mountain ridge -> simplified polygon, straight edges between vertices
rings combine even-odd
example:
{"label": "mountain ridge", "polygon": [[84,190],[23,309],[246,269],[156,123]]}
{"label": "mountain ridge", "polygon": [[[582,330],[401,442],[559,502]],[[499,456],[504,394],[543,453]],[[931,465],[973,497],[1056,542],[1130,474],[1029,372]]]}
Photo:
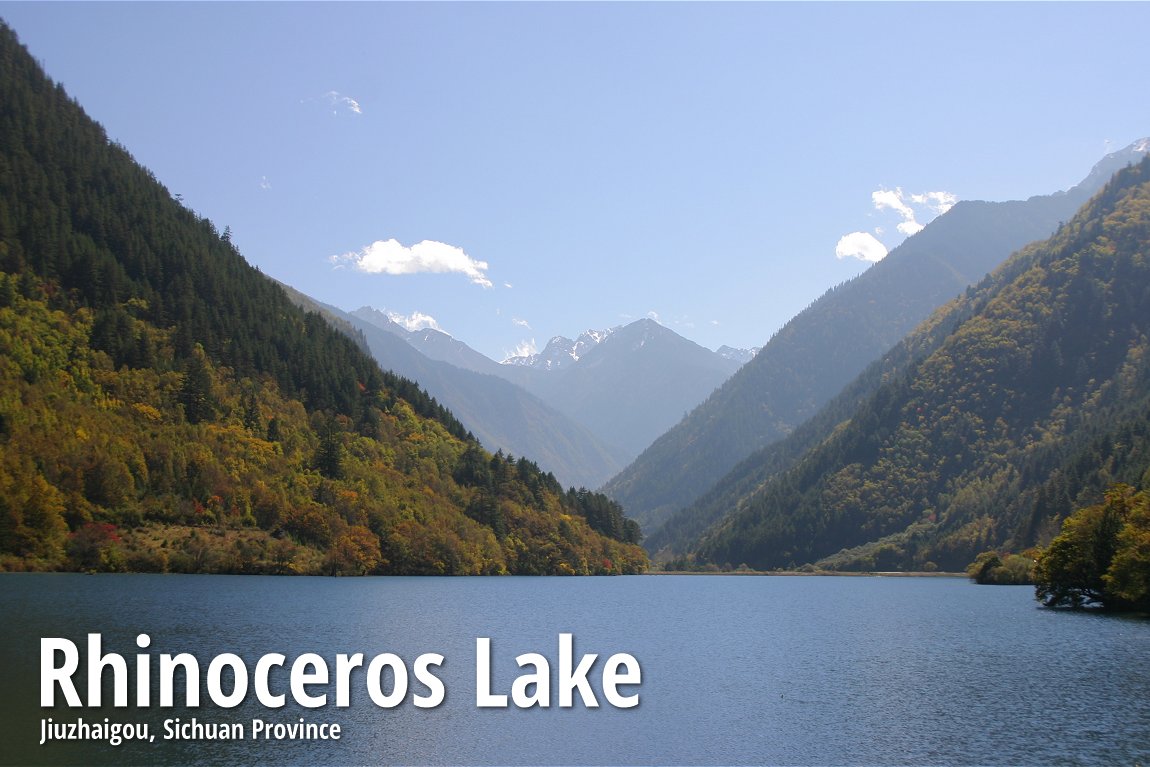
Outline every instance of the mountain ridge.
{"label": "mountain ridge", "polygon": [[630,456],[637,455],[650,441],[703,399],[738,369],[739,363],[724,358],[650,319],[644,318],[620,327],[580,357],[578,362],[534,379],[531,390],[558,409],[585,424],[609,444],[619,446]]}
{"label": "mountain ridge", "polygon": [[[437,399],[446,404],[479,440],[491,450],[533,458],[566,486],[596,487],[623,464],[625,454],[606,444],[583,426],[517,384],[490,371],[497,364],[441,331],[430,329],[408,331],[381,312],[366,307],[348,313],[295,292],[299,301],[342,321],[363,336],[373,356],[383,366],[419,382]],[[419,339],[430,338],[440,353],[432,357]]]}
{"label": "mountain ridge", "polygon": [[[363,307],[350,314],[354,321],[366,322],[398,337],[426,356],[477,373],[499,377],[515,385],[588,432],[598,445],[593,449],[609,457],[612,468],[595,474],[578,474],[591,487],[598,487],[632,459],[655,437],[701,401],[741,365],[739,355],[723,355],[696,344],[648,317],[602,331],[588,330],[574,340],[557,335],[540,354],[518,358],[515,362],[497,363],[445,333],[431,328],[411,332],[377,309]],[[416,367],[406,367],[418,381],[423,374],[443,399],[462,412],[477,413],[464,403],[458,392],[448,395],[443,379],[447,372],[418,372]],[[480,426],[478,418],[468,418],[469,425],[491,434],[494,425]],[[531,455],[545,455],[547,450],[536,442]],[[573,476],[556,464],[556,471]],[[642,338],[652,339],[649,347]]]}
{"label": "mountain ridge", "polygon": [[[1069,191],[1006,202],[960,201],[860,276],[831,289],[779,329],[756,355],[710,397],[647,447],[641,455],[602,488],[644,526],[650,542],[669,515],[691,504],[750,454],[790,433],[939,306],[982,277],[1020,247],[1048,236],[1086,201],[1102,174],[1093,173]],[[1139,142],[1105,157],[1097,166],[1117,164],[1141,154]]]}
{"label": "mountain ridge", "polygon": [[515,366],[539,369],[547,371],[558,370],[577,362],[592,349],[605,340],[622,326],[617,326],[604,330],[586,330],[575,339],[562,336],[556,336],[549,340],[543,351],[529,355],[517,355],[508,357],[500,362],[501,365]]}
{"label": "mountain ridge", "polygon": [[[1145,252],[1150,239],[1150,161],[1124,170],[1049,240],[1024,249],[964,295],[939,310],[884,359],[872,365],[853,406],[827,418],[788,456],[770,447],[754,457],[764,463],[782,459],[777,471],[742,474],[743,489],[709,501],[728,508],[690,548],[699,562],[743,562],[766,569],[806,563],[843,569],[960,569],[982,550],[1004,547],[1016,551],[1048,541],[1075,506],[1096,502],[1109,482],[1122,481],[1134,485],[1150,483],[1150,265]],[[691,519],[687,509],[675,521]]]}

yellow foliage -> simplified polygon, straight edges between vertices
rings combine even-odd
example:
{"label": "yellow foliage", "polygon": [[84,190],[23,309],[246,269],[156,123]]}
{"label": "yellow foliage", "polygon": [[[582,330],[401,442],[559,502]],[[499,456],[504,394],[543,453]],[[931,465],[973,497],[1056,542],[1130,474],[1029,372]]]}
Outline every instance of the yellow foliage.
{"label": "yellow foliage", "polygon": [[150,421],[155,422],[159,422],[163,420],[163,415],[158,409],[146,403],[136,402],[131,406],[135,411]]}
{"label": "yellow foliage", "polygon": [[[299,401],[284,398],[271,380],[238,379],[229,369],[207,365],[217,416],[189,425],[177,404],[183,378],[164,333],[136,321],[135,330],[149,335],[160,363],[156,369],[113,367],[105,354],[85,347],[91,313],[79,310],[70,315],[18,297],[14,306],[0,311],[0,413],[8,433],[0,477],[0,567],[74,567],[161,571],[363,574],[372,572],[462,574],[639,572],[647,566],[639,547],[604,538],[562,505],[554,492],[529,491],[517,475],[515,462],[506,458],[496,506],[502,516],[485,523],[465,516],[464,509],[478,490],[458,485],[452,475],[468,447],[439,424],[419,417],[402,399],[377,418],[376,438],[356,433],[354,420],[339,415],[334,421],[346,448],[342,479],[322,478],[312,463],[321,439],[311,416]],[[67,519],[84,532],[86,544],[68,549]],[[240,421],[254,394],[260,417],[253,430]],[[276,422],[273,441],[264,428],[273,417]]]}

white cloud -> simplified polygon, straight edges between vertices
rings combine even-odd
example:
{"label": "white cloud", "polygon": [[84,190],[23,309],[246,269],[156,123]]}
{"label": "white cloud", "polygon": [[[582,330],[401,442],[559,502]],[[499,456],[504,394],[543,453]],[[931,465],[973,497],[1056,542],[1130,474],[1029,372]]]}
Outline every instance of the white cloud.
{"label": "white cloud", "polygon": [[442,329],[434,317],[421,313],[418,310],[409,315],[404,315],[391,311],[386,312],[388,317],[394,322],[402,326],[409,331],[413,331],[430,328],[442,332]]}
{"label": "white cloud", "polygon": [[462,273],[473,283],[489,289],[493,283],[486,276],[487,262],[473,259],[460,248],[440,242],[425,240],[408,247],[393,239],[377,241],[356,252],[330,257],[330,261],[338,267],[348,262],[356,269],[364,273],[398,275],[424,273]]}
{"label": "white cloud", "polygon": [[505,360],[515,357],[528,357],[537,354],[538,350],[534,338],[525,340],[518,344],[512,352],[505,352]]}
{"label": "white cloud", "polygon": [[955,194],[943,191],[936,191],[911,196],[911,201],[918,205],[924,205],[936,215],[940,215],[950,210],[958,201]]}
{"label": "white cloud", "polygon": [[265,191],[270,190],[272,186],[266,175],[261,177],[259,184],[260,189]]}
{"label": "white cloud", "polygon": [[882,260],[888,253],[887,248],[869,232],[853,232],[840,238],[835,249],[836,257],[840,259],[853,258],[869,262],[876,262]]}
{"label": "white cloud", "polygon": [[[895,211],[903,220],[897,226],[897,230],[905,236],[910,236],[922,230],[933,218],[946,212],[958,201],[954,194],[943,191],[936,191],[906,195],[899,186],[893,190],[879,190],[872,193],[872,201],[876,210],[880,211],[887,209]],[[919,221],[919,216],[925,216],[925,223]],[[876,233],[881,233],[881,229],[876,229]]]}
{"label": "white cloud", "polygon": [[900,222],[896,227],[899,232],[908,237],[914,235],[926,227],[914,220]]}
{"label": "white cloud", "polygon": [[903,200],[903,193],[900,187],[893,190],[879,190],[872,193],[872,201],[876,210],[891,209],[903,216],[904,220],[913,220],[915,216],[914,212]]}
{"label": "white cloud", "polygon": [[[948,211],[958,200],[954,194],[943,191],[934,191],[908,195],[899,187],[892,189],[880,189],[872,192],[872,203],[876,211],[892,210],[902,219],[896,226],[897,232],[905,237],[917,234],[935,217]],[[876,226],[873,234],[859,231],[844,235],[836,245],[836,256],[840,259],[851,257],[870,262],[879,261],[887,255],[889,249],[874,235],[884,235],[884,226]]]}
{"label": "white cloud", "polygon": [[513,324],[528,329],[532,329],[527,320],[517,318],[512,319]]}
{"label": "white cloud", "polygon": [[337,114],[340,109],[346,110],[358,115],[362,115],[362,109],[358,101],[350,97],[343,95],[333,90],[326,93],[324,97],[333,108],[333,114]]}

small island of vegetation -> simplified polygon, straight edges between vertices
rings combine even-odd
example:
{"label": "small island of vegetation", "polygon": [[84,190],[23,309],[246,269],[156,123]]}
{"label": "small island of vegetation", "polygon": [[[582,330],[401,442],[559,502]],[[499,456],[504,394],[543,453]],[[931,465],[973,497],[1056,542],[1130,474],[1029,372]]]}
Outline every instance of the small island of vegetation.
{"label": "small island of vegetation", "polygon": [[1035,566],[1036,597],[1049,607],[1081,607],[1095,605],[1108,610],[1150,612],[1150,494],[1121,484],[1112,486],[1101,503],[1080,509],[1065,520],[1060,533],[1040,555]]}
{"label": "small island of vegetation", "polygon": [[1110,611],[1150,613],[1150,493],[1118,483],[1107,490],[1103,502],[1079,509],[1064,520],[1060,532],[1046,548],[1014,554],[985,551],[966,569],[970,578],[980,584],[1005,585],[1035,585],[1035,597],[1047,607],[1058,608],[1094,607]]}

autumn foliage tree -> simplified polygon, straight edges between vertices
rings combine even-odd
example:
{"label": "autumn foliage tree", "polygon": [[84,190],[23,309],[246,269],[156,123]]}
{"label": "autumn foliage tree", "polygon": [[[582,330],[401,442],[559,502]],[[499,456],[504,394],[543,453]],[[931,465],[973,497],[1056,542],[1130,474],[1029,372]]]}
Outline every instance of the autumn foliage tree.
{"label": "autumn foliage tree", "polygon": [[1037,565],[1036,597],[1049,607],[1077,607],[1096,605],[1108,608],[1150,610],[1150,493],[1135,491],[1127,485],[1116,485],[1108,491],[1102,503],[1080,509],[1065,520],[1061,532],[1040,556]]}

